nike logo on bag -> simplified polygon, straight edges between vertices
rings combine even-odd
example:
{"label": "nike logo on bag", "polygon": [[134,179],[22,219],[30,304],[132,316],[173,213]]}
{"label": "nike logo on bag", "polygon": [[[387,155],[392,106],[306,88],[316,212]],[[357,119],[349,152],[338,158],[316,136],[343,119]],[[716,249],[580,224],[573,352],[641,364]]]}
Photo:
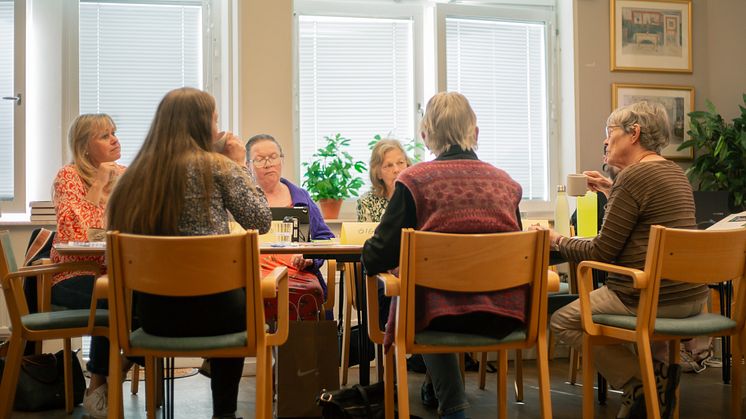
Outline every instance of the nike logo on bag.
{"label": "nike logo on bag", "polygon": [[298,377],[302,377],[313,373],[318,371],[318,369],[316,368],[305,371],[301,371],[301,369],[298,369],[297,371],[297,375]]}

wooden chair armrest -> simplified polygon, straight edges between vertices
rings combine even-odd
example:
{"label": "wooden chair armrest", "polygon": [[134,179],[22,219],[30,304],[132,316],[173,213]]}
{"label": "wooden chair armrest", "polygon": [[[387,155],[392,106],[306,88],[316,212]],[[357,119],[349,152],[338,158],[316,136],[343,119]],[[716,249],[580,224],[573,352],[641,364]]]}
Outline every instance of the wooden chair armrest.
{"label": "wooden chair armrest", "polygon": [[594,261],[582,261],[578,267],[578,291],[580,303],[581,317],[582,326],[585,332],[591,335],[596,336],[600,335],[600,329],[592,320],[591,306],[589,293],[594,290],[592,270],[597,269],[629,276],[633,279],[634,288],[643,288],[647,286],[648,282],[647,274],[637,269],[630,268]]}
{"label": "wooden chair armrest", "polygon": [[88,271],[100,272],[100,265],[95,262],[68,262],[64,263],[24,267],[15,272],[9,273],[5,278],[10,278],[27,277],[41,275],[45,275],[63,272]]}
{"label": "wooden chair armrest", "polygon": [[387,273],[381,273],[377,275],[379,279],[383,280],[385,289],[385,295],[391,297],[400,295],[400,286],[401,282],[399,278],[391,274]]}
{"label": "wooden chair armrest", "polygon": [[107,274],[97,277],[94,283],[91,301],[88,325],[89,333],[92,333],[95,326],[96,326],[95,319],[98,300],[108,300],[109,282]]}
{"label": "wooden chair armrest", "polygon": [[283,275],[287,276],[287,267],[280,266],[276,268],[266,276],[262,278],[261,283],[261,290],[263,299],[269,299],[277,297],[277,289],[279,285],[279,281]]}
{"label": "wooden chair armrest", "polygon": [[548,270],[547,281],[548,286],[547,291],[550,292],[558,292],[560,289],[560,278],[557,272],[550,269]]}
{"label": "wooden chair armrest", "polygon": [[367,320],[368,324],[368,333],[371,340],[372,341],[377,344],[383,344],[384,335],[384,331],[380,329],[379,321],[378,286],[379,276],[367,276],[366,281],[368,316]]}
{"label": "wooden chair armrest", "polygon": [[322,308],[323,311],[333,310],[335,304],[336,290],[336,280],[337,264],[336,260],[330,259],[327,262],[327,296]]}
{"label": "wooden chair armrest", "polygon": [[277,297],[277,328],[275,332],[267,335],[267,345],[274,346],[282,345],[287,339],[289,332],[289,295],[288,272],[286,267],[277,267],[268,275],[262,279],[262,295],[264,299]]}

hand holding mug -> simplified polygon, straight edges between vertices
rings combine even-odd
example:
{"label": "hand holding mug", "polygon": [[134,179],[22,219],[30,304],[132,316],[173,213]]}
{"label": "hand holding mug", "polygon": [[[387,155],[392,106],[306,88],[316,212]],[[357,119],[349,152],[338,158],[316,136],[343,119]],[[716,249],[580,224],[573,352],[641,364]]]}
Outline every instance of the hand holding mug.
{"label": "hand holding mug", "polygon": [[221,143],[223,144],[222,148],[219,152],[232,160],[244,168],[246,164],[246,150],[241,141],[240,138],[229,132],[225,132],[214,144],[215,148]]}
{"label": "hand holding mug", "polygon": [[608,198],[611,187],[613,183],[611,179],[607,177],[596,171],[584,171],[582,175],[586,175],[588,187],[591,191],[598,192],[602,192]]}

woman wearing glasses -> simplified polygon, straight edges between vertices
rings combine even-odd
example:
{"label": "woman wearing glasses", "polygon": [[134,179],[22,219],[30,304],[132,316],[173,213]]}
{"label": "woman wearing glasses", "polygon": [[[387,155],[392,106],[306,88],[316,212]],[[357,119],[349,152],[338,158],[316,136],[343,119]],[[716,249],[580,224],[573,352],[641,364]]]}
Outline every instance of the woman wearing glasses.
{"label": "woman wearing glasses", "polygon": [[357,202],[357,218],[359,222],[379,222],[394,192],[394,183],[400,172],[410,166],[411,162],[400,142],[394,139],[383,139],[378,141],[372,150],[369,167],[369,175],[371,183],[371,190],[360,197]]}
{"label": "woman wearing glasses", "polygon": [[[334,238],[334,235],[325,223],[320,211],[311,198],[308,192],[282,177],[284,158],[281,146],[273,136],[266,134],[259,134],[250,138],[246,145],[248,163],[259,187],[263,190],[271,207],[292,207],[303,206],[309,208],[310,240],[321,240]],[[304,294],[310,293],[316,297],[319,309],[326,295],[326,284],[320,270],[324,259],[305,259],[300,255],[288,255],[287,260],[281,255],[273,255],[271,259],[263,258],[262,264],[264,269],[270,269],[272,263],[281,263],[295,269],[290,271],[290,283],[292,288],[303,290]],[[304,304],[298,306],[302,318],[315,318],[315,307],[304,299]],[[318,281],[310,284],[304,277],[303,273],[312,274]],[[271,319],[277,306],[267,306],[266,316]],[[296,313],[291,310],[291,318],[295,318]]]}

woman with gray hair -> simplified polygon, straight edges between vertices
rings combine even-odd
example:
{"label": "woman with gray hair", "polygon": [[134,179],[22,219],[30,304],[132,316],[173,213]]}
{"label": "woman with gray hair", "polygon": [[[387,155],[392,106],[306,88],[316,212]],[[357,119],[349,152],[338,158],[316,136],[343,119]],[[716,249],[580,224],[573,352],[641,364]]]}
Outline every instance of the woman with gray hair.
{"label": "woman with gray hair", "polygon": [[[522,196],[522,187],[505,172],[479,159],[476,154],[478,131],[475,114],[464,95],[454,92],[440,92],[429,100],[421,126],[421,135],[425,144],[437,157],[434,161],[419,163],[404,170],[397,178],[391,200],[373,237],[365,242],[362,258],[368,274],[373,275],[391,270],[399,265],[401,228],[414,228],[418,230],[448,233],[488,233],[520,231],[521,226],[518,206]],[[417,331],[430,330],[475,334],[501,338],[525,324],[527,291],[524,286],[488,293],[449,293],[427,288],[417,288],[418,315],[415,320]],[[456,354],[424,354],[423,358],[430,374],[438,403],[438,412],[441,418],[464,418],[468,404]],[[385,344],[388,350],[392,341],[394,322],[388,321]],[[389,313],[389,321],[394,318],[396,304],[392,303]]]}
{"label": "woman with gray hair", "polygon": [[411,161],[407,155],[401,143],[394,139],[382,139],[375,144],[372,150],[369,167],[369,175],[371,182],[371,190],[360,197],[357,202],[357,214],[358,222],[379,222],[384,211],[394,192],[394,183],[400,172],[411,165]]}
{"label": "woman with gray hair", "polygon": [[[677,164],[662,157],[659,152],[668,144],[670,136],[669,118],[663,105],[643,101],[617,109],[606,120],[606,163],[621,169],[610,189],[605,219],[598,236],[591,240],[568,238],[551,231],[550,236],[553,248],[558,249],[567,261],[595,260],[638,269],[644,269],[650,226],[657,225],[673,228],[696,228],[695,209],[691,187],[683,171]],[[623,390],[622,404],[616,418],[631,418],[644,416],[645,405],[637,356],[630,347],[624,345],[594,346],[594,357],[596,368],[614,388]],[[661,285],[658,316],[668,318],[685,318],[699,314],[705,306],[708,293],[707,286],[664,281]],[[610,273],[606,285],[590,293],[592,314],[616,314],[633,315],[637,310],[639,291],[634,289],[630,278]],[[679,365],[665,365],[666,345],[654,344],[655,369],[663,418],[669,417],[675,405],[675,394],[681,370]],[[578,350],[582,349],[582,331],[579,300],[553,313],[550,325],[556,337]],[[604,185],[595,185],[597,178],[588,178],[589,187],[601,190]]]}

